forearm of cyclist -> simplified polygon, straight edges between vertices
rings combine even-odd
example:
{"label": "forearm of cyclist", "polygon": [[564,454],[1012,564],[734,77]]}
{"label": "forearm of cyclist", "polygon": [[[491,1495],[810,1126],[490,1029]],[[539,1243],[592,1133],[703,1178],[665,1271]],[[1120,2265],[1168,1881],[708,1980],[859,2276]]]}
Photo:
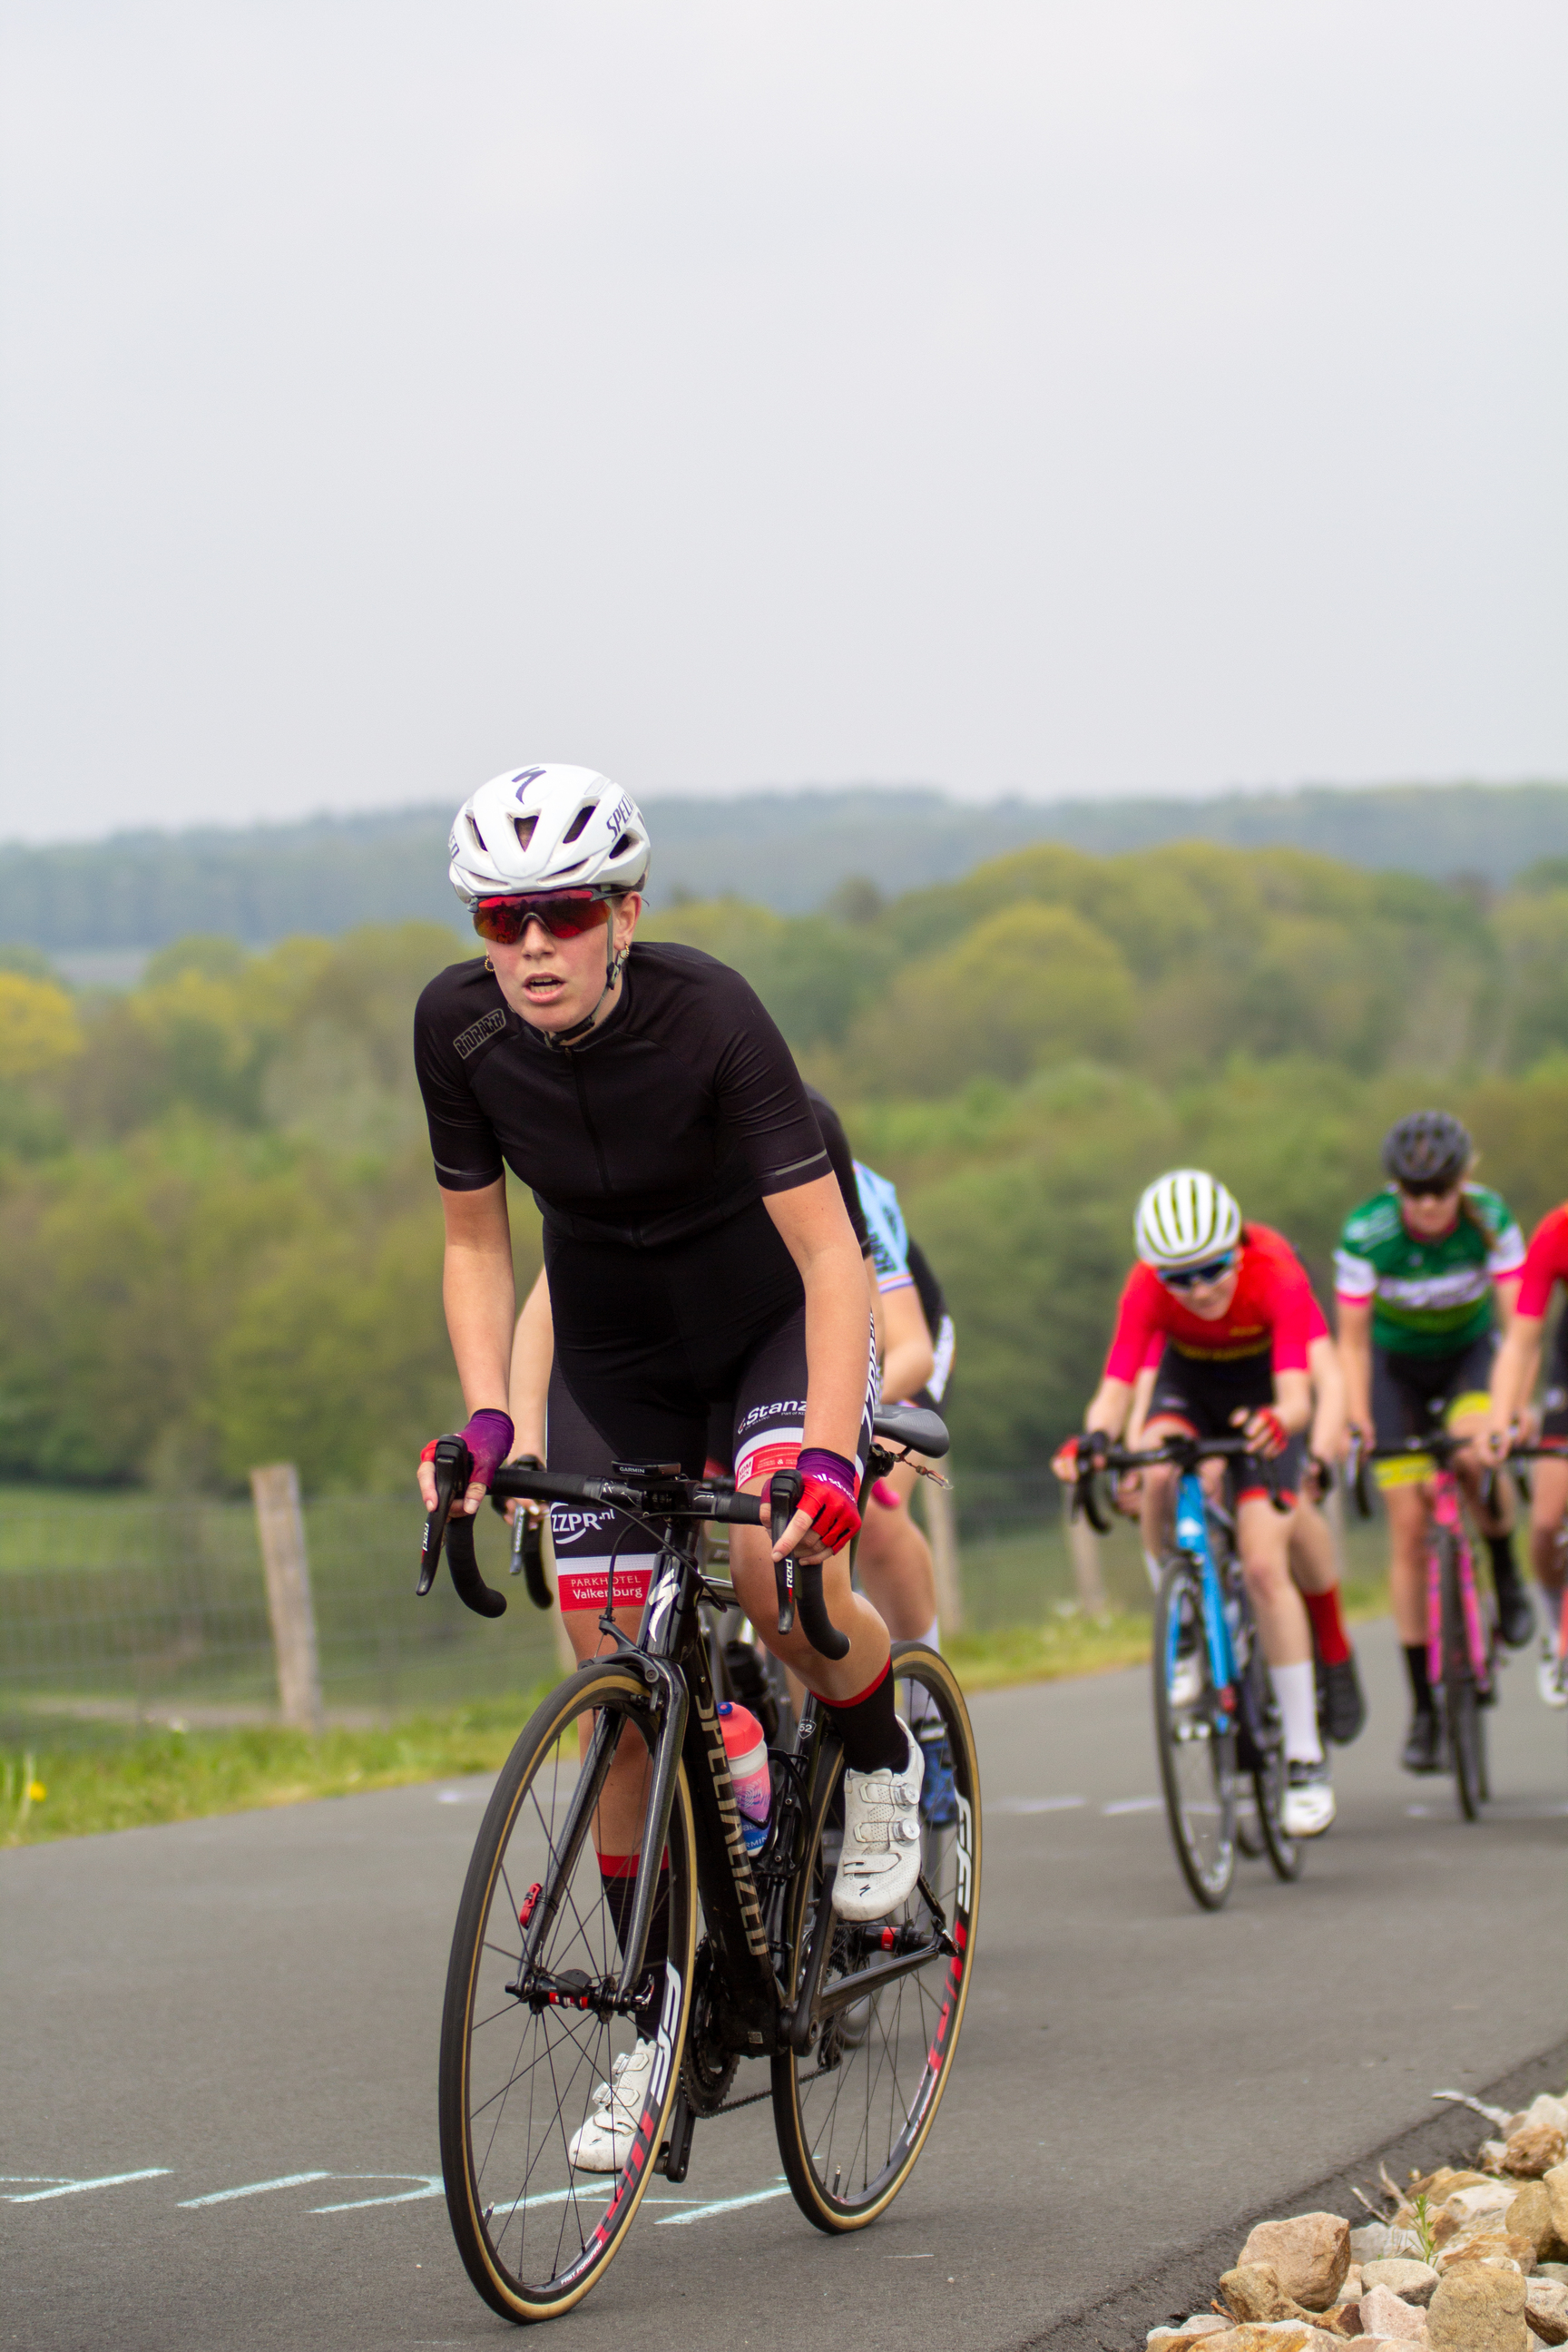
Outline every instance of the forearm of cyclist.
{"label": "forearm of cyclist", "polygon": [[1338,1348],[1345,1394],[1345,1412],[1350,1426],[1362,1432],[1370,1441],[1375,1437],[1371,1407],[1372,1365],[1371,1334],[1373,1308],[1370,1301],[1351,1301],[1342,1297],[1338,1303]]}
{"label": "forearm of cyclist", "polygon": [[1337,1350],[1331,1339],[1318,1338],[1309,1347],[1309,1370],[1314,1399],[1309,1445],[1310,1453],[1320,1461],[1331,1463],[1342,1457],[1346,1446],[1348,1417],[1345,1383]]}
{"label": "forearm of cyclist", "polygon": [[[509,1218],[503,1178],[479,1192],[441,1192],[447,1237],[443,1270],[443,1303],[459,1383],[468,1415],[486,1410],[507,1412],[515,1298]],[[419,1464],[419,1486],[427,1510],[435,1507],[436,1486],[431,1464]],[[487,1489],[472,1483],[460,1507],[470,1513],[478,1510]]]}
{"label": "forearm of cyclist", "polygon": [[1514,1314],[1499,1349],[1492,1369],[1489,1432],[1492,1453],[1500,1456],[1506,1449],[1510,1433],[1532,1397],[1538,1375],[1545,1318]]}
{"label": "forearm of cyclist", "polygon": [[935,1368],[935,1357],[916,1288],[911,1286],[889,1292],[881,1300],[885,1350],[881,1384],[882,1401],[888,1403],[907,1402],[927,1384]]}
{"label": "forearm of cyclist", "polygon": [[[546,1425],[548,1392],[553,1357],[553,1328],[547,1276],[542,1269],[519,1314],[513,1339],[510,1377],[510,1410],[514,1427],[512,1458],[530,1454],[542,1462],[546,1457]],[[508,1503],[506,1515],[510,1525],[520,1507],[535,1517],[542,1517],[542,1506]]]}
{"label": "forearm of cyclist", "polygon": [[[765,1197],[764,1204],[800,1273],[805,1292],[807,1378],[803,1450],[826,1449],[852,1463],[857,1453],[865,1405],[870,1330],[859,1252],[836,1180],[828,1175],[803,1187]],[[821,1549],[805,1512],[797,1512],[780,1541],[779,1551],[799,1549],[802,1558],[820,1557]]]}

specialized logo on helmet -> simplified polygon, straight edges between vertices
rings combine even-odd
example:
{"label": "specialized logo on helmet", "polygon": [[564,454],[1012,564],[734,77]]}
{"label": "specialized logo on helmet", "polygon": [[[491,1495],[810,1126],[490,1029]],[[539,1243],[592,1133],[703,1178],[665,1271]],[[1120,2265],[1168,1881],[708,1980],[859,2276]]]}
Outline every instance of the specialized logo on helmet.
{"label": "specialized logo on helmet", "polygon": [[505,1029],[506,1016],[504,1008],[497,1007],[453,1039],[453,1045],[459,1057],[469,1058],[486,1039]]}
{"label": "specialized logo on helmet", "polygon": [[513,777],[512,782],[517,786],[516,798],[520,803],[525,799],[527,789],[537,778],[545,772],[543,766],[537,766],[522,772]]}

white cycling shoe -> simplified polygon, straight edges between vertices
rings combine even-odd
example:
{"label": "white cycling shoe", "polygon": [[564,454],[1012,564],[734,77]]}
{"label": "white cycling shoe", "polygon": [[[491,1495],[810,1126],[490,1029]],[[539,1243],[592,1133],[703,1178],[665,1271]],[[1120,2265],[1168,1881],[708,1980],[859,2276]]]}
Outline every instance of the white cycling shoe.
{"label": "white cycling shoe", "polygon": [[868,1774],[846,1769],[843,1778],[845,1816],[842,1845],[832,1898],[835,1914],[852,1922],[870,1922],[887,1917],[912,1895],[921,1868],[922,1848],[919,1804],[925,1764],[921,1748],[898,1717],[910,1750],[904,1769],[897,1775],[888,1767]]}
{"label": "white cycling shoe", "polygon": [[1308,1839],[1321,1834],[1331,1825],[1336,1814],[1336,1804],[1326,1759],[1314,1762],[1293,1760],[1288,1765],[1288,1783],[1281,1808],[1281,1826],[1287,1838]]}
{"label": "white cycling shoe", "polygon": [[569,2144],[569,2156],[572,2168],[592,2172],[614,2174],[621,2169],[628,2158],[646,2102],[655,2054],[654,2043],[639,2038],[633,2049],[615,2060],[610,2082],[598,2084],[594,2110]]}
{"label": "white cycling shoe", "polygon": [[1542,1638],[1538,1666],[1538,1691],[1542,1703],[1554,1709],[1568,1707],[1568,1672],[1552,1649],[1549,1636]]}
{"label": "white cycling shoe", "polygon": [[1204,1676],[1202,1661],[1195,1650],[1178,1655],[1170,1673],[1168,1686],[1169,1703],[1173,1708],[1183,1709],[1197,1705],[1204,1696]]}

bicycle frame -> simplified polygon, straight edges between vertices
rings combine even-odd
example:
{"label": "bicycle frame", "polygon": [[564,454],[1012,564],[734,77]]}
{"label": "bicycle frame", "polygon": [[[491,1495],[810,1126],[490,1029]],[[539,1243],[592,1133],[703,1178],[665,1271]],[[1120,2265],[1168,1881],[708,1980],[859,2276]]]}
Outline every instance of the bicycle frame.
{"label": "bicycle frame", "polygon": [[1482,1618],[1470,1541],[1464,1523],[1459,1482],[1450,1464],[1435,1462],[1431,1483],[1430,1526],[1427,1551],[1427,1658],[1429,1677],[1434,1687],[1441,1686],[1445,1675],[1441,1546],[1434,1539],[1440,1529],[1454,1536],[1461,1611],[1470,1672],[1480,1696],[1489,1696],[1492,1687],[1490,1647]]}
{"label": "bicycle frame", "polygon": [[[1200,1475],[1195,1468],[1184,1470],[1178,1482],[1174,1517],[1175,1546],[1199,1562],[1202,1577],[1212,1685],[1227,1713],[1235,1712],[1237,1670],[1222,1584],[1209,1537],[1206,1498]],[[1175,1664],[1173,1652],[1164,1662],[1168,1677]],[[1173,1624],[1171,1640],[1175,1641],[1177,1628]]]}

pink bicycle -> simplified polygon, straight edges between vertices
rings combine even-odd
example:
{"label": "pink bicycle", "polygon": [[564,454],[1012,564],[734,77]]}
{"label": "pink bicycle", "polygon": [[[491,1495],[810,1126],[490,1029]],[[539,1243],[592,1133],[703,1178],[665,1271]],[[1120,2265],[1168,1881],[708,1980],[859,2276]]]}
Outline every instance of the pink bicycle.
{"label": "pink bicycle", "polygon": [[1447,1765],[1453,1771],[1460,1810],[1467,1820],[1477,1821],[1489,1794],[1484,1710],[1496,1703],[1496,1610],[1492,1596],[1477,1586],[1472,1548],[1463,1515],[1461,1488],[1454,1465],[1468,1440],[1437,1428],[1416,1442],[1395,1447],[1380,1447],[1356,1459],[1352,1485],[1361,1516],[1373,1516],[1365,1477],[1366,1460],[1428,1458],[1432,1464],[1426,1563],[1428,1676],[1441,1710]]}

